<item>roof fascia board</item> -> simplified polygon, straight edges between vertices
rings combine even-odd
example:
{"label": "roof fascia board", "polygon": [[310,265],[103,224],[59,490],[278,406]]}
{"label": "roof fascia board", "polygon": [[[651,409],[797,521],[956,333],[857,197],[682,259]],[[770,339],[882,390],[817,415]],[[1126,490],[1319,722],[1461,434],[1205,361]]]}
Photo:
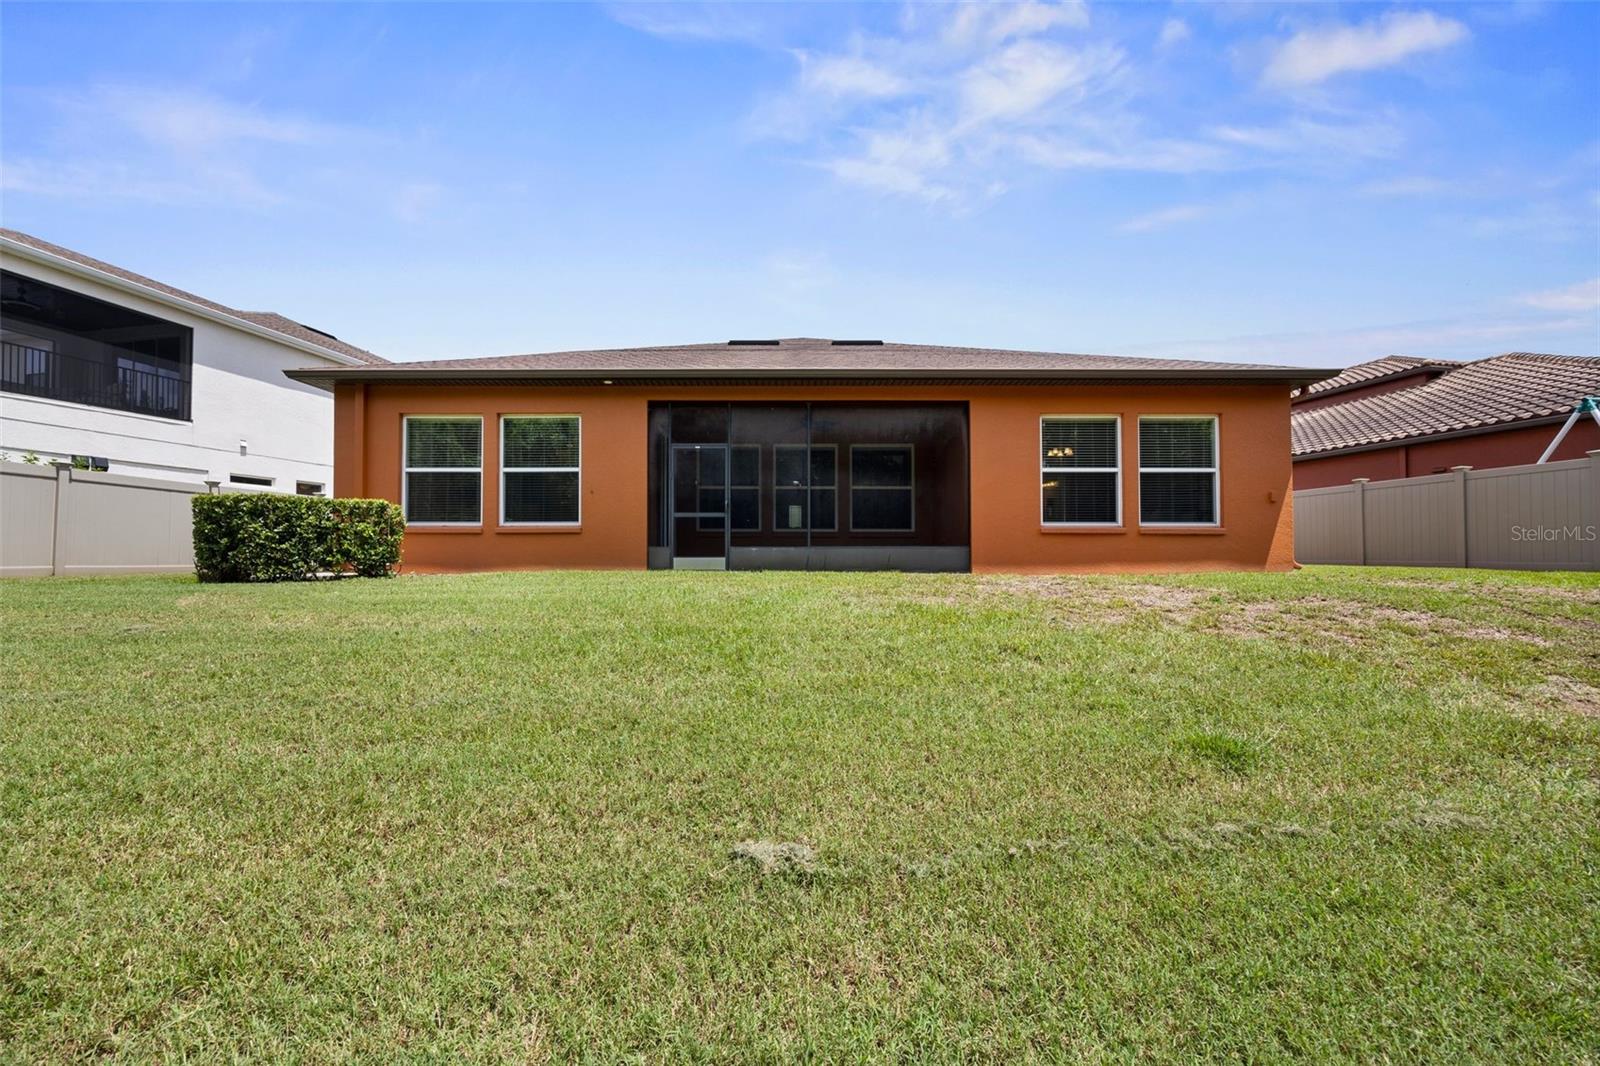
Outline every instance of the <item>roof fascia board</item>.
{"label": "roof fascia board", "polygon": [[1531,428],[1563,422],[1571,412],[1564,412],[1556,415],[1502,421],[1484,425],[1430,434],[1399,437],[1387,440],[1340,448],[1293,454],[1292,461],[1299,462],[1331,457],[1480,435],[1512,429]]}
{"label": "roof fascia board", "polygon": [[346,366],[356,367],[368,365],[357,359],[304,341],[105,271],[33,247],[8,237],[0,237],[0,246],[6,253],[152,301],[248,334]]}
{"label": "roof fascia board", "polygon": [[1282,384],[1287,388],[1326,376],[1328,371],[1314,368],[1305,370],[1205,368],[1033,369],[935,369],[912,371],[877,368],[767,368],[757,370],[733,368],[700,368],[686,369],[644,368],[610,369],[470,368],[406,369],[403,364],[378,367],[364,365],[354,370],[293,369],[284,371],[289,378],[374,383],[430,382],[471,384],[474,380],[508,381],[513,380],[580,382],[663,380],[694,382],[709,380],[768,381],[776,379],[866,379],[910,384],[981,379],[1050,381],[1147,380],[1204,382],[1219,379],[1252,384]]}

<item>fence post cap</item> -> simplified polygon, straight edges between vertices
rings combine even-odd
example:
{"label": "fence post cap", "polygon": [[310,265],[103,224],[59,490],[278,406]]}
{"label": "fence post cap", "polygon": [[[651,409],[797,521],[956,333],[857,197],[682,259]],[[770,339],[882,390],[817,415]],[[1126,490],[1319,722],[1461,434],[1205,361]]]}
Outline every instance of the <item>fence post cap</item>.
{"label": "fence post cap", "polygon": [[1371,479],[1365,477],[1351,478],[1353,484],[1362,484],[1369,483]]}
{"label": "fence post cap", "polygon": [[1450,472],[1466,472],[1475,469],[1470,465],[1456,465],[1449,468]]}
{"label": "fence post cap", "polygon": [[1600,449],[1596,449],[1594,450],[1590,450],[1586,453],[1589,458],[1595,460],[1600,461]]}

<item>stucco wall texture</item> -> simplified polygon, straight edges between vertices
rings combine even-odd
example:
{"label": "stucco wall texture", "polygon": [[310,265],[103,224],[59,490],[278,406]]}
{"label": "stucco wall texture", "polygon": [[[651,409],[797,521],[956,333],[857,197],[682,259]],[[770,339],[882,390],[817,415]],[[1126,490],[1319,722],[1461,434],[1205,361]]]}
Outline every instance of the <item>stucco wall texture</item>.
{"label": "stucco wall texture", "polygon": [[[339,384],[335,393],[335,494],[401,500],[403,418],[407,415],[479,415],[484,425],[483,525],[406,532],[403,568],[415,572],[566,568],[644,568],[648,559],[647,420],[649,402],[965,401],[969,412],[972,570],[979,572],[1146,572],[1184,570],[1283,570],[1293,568],[1289,404],[1284,386],[1212,386],[644,387],[569,387]],[[582,524],[574,529],[538,530],[499,527],[498,418],[518,414],[575,414],[581,416]],[[1046,529],[1040,519],[1039,420],[1044,415],[1121,415],[1123,526],[1108,531]],[[1142,415],[1215,415],[1219,418],[1221,526],[1202,530],[1141,528],[1138,522],[1138,417]]]}

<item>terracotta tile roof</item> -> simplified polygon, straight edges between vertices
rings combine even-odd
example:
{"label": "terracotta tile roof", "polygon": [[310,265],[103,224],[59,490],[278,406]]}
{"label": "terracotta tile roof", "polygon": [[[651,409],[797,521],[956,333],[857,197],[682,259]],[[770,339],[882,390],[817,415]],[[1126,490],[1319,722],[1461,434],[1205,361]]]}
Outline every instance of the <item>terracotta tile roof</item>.
{"label": "terracotta tile roof", "polygon": [[1371,384],[1384,379],[1403,376],[1429,369],[1449,370],[1463,365],[1458,361],[1399,355],[1390,355],[1353,366],[1334,376],[1294,391],[1294,396],[1308,398],[1319,394],[1339,391],[1361,385]]}
{"label": "terracotta tile roof", "polygon": [[0,235],[34,249],[114,276],[161,293],[253,324],[272,331],[346,355],[368,364],[387,364],[387,360],[373,353],[342,341],[333,336],[303,325],[273,312],[250,312],[238,310],[83,254],[13,229],[0,228]]}
{"label": "terracotta tile roof", "polygon": [[1428,383],[1381,395],[1360,398],[1291,414],[1293,454],[1298,457],[1564,415],[1585,395],[1600,395],[1600,358],[1516,352],[1464,364]]}
{"label": "terracotta tile roof", "polygon": [[1189,381],[1228,378],[1241,381],[1301,384],[1327,376],[1326,370],[1252,364],[1055,353],[880,342],[840,342],[817,338],[787,338],[759,343],[726,342],[395,363],[369,371],[362,368],[329,368],[325,371],[291,371],[291,376],[325,385],[334,380],[461,381],[605,378],[648,380],[780,379],[786,376],[810,381],[829,378],[915,380],[1038,378],[1053,375],[1075,378]]}

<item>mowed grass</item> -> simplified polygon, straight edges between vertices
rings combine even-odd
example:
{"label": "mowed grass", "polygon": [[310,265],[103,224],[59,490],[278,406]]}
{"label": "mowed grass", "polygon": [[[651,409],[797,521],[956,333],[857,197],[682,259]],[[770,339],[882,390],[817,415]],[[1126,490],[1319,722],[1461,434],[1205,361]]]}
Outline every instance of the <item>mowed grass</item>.
{"label": "mowed grass", "polygon": [[[1020,1058],[1594,1061],[1600,1037],[1600,577],[1316,568],[1292,574],[1125,578],[623,573],[476,575],[278,586],[202,586],[185,579],[41,580],[0,584],[0,1058],[335,1060],[1010,1060]],[[817,861],[766,872],[729,854],[746,840],[808,844]]]}

